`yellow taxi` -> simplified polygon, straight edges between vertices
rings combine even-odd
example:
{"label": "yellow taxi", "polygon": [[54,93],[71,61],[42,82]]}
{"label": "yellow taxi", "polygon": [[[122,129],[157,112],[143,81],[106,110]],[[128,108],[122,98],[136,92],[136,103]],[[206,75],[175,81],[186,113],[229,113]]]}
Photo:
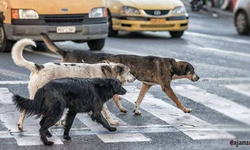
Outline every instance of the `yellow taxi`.
{"label": "yellow taxi", "polygon": [[169,31],[173,38],[178,38],[182,36],[185,30],[189,29],[188,28],[189,17],[183,4],[180,0],[107,0],[108,11],[109,17],[109,36],[114,37],[118,36],[118,31],[132,31],[130,32],[137,31]]}

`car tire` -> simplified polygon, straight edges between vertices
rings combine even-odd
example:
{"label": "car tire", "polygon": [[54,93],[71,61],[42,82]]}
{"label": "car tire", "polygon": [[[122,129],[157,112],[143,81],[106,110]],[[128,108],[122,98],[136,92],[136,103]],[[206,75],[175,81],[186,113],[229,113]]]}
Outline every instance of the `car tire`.
{"label": "car tire", "polygon": [[7,39],[4,29],[3,23],[2,23],[0,19],[0,52],[11,52],[12,48],[15,43],[14,41],[7,40]]}
{"label": "car tire", "polygon": [[92,40],[87,42],[88,45],[91,51],[98,51],[102,50],[103,46],[104,48],[105,43],[105,39],[99,39],[97,40]]}
{"label": "car tire", "polygon": [[47,46],[44,42],[37,42],[36,45],[37,43],[37,47],[34,49],[37,51],[45,52],[49,50]]}
{"label": "car tire", "polygon": [[239,35],[249,35],[249,31],[250,31],[248,18],[245,12],[243,11],[241,11],[237,13],[235,17],[235,24],[237,31]]}
{"label": "car tire", "polygon": [[184,32],[185,31],[170,31],[170,34],[172,38],[179,38],[183,36]]}
{"label": "car tire", "polygon": [[113,26],[112,22],[112,18],[110,12],[108,13],[109,15],[108,20],[109,24],[109,28],[108,37],[118,37],[119,31],[113,30],[112,24]]}

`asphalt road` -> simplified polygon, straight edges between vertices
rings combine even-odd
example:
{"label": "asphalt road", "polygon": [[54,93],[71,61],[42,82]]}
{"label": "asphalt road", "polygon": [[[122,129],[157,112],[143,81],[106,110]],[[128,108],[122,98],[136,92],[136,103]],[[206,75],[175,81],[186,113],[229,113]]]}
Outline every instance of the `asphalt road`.
{"label": "asphalt road", "polygon": [[[250,58],[250,36],[238,36],[233,25],[233,19],[224,17],[214,18],[211,14],[204,12],[198,13],[190,13],[190,28],[181,39],[171,39],[167,32],[156,32],[134,33],[121,32],[118,38],[108,38],[105,47],[102,52],[110,53],[123,54],[151,55],[163,57],[168,57],[188,61],[195,66],[196,72],[201,78],[198,82],[194,83],[187,80],[180,80],[172,82],[172,86],[177,95],[185,107],[194,109],[191,114],[185,114],[180,111],[168,97],[161,90],[160,86],[154,86],[147,94],[140,108],[142,112],[142,116],[135,116],[133,113],[133,104],[138,94],[141,84],[137,81],[131,84],[124,85],[128,91],[121,101],[122,105],[129,111],[126,115],[120,112],[113,101],[108,102],[108,107],[116,119],[120,121],[117,132],[111,134],[101,127],[94,123],[84,114],[79,114],[75,121],[71,133],[72,141],[64,141],[62,137],[63,128],[61,126],[52,128],[51,130],[54,136],[53,141],[57,141],[55,145],[49,148],[41,145],[38,132],[39,128],[39,121],[31,117],[27,119],[24,125],[25,132],[21,133],[17,131],[16,123],[18,122],[19,112],[14,108],[10,98],[14,94],[19,94],[28,98],[27,82],[30,73],[27,69],[18,67],[13,63],[10,54],[0,54],[0,150],[13,149],[73,149],[134,149],[138,150],[145,149],[198,149],[236,149],[236,146],[230,146],[230,140],[241,140],[250,142]],[[55,62],[60,62],[60,60],[56,55],[46,52],[25,52],[24,57],[28,60],[38,63]],[[87,44],[77,44],[70,42],[56,43],[62,48],[72,50],[88,50]],[[250,145],[239,145],[238,149],[249,149]]]}

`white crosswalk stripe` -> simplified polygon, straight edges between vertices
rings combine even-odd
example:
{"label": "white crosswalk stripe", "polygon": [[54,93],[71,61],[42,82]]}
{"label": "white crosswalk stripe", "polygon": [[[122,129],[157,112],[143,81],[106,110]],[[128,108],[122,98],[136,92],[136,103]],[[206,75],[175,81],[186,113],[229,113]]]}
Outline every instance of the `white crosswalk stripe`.
{"label": "white crosswalk stripe", "polygon": [[181,95],[190,99],[201,104],[206,106],[223,114],[228,117],[238,121],[241,122],[246,123],[244,124],[250,125],[250,121],[249,123],[250,117],[250,109],[249,109],[246,107],[232,101],[219,96],[214,94],[209,93],[204,90],[192,85],[184,85],[180,86],[174,86],[174,91]]}
{"label": "white crosswalk stripe", "polygon": [[[118,126],[117,130],[119,131],[112,133],[111,133],[101,126],[90,120],[92,119],[85,114],[78,114],[77,118],[81,121],[91,129],[91,130],[98,133],[96,135],[104,142],[107,143],[128,142],[135,142],[150,141],[151,139],[146,137],[140,133],[139,132],[125,133],[123,132],[122,134],[121,132],[126,130],[129,131],[134,131],[136,130],[132,127],[127,125],[125,122],[118,118],[113,115],[112,115],[115,120],[119,120],[120,124],[120,125],[129,127],[125,129]],[[102,134],[99,134],[98,132],[102,132]]]}
{"label": "white crosswalk stripe", "polygon": [[231,84],[229,85],[225,85],[226,88],[227,86],[227,88],[235,91],[242,94],[250,97],[250,84]]}
{"label": "white crosswalk stripe", "polygon": [[[228,133],[220,130],[216,127],[190,114],[183,113],[183,111],[157,98],[150,94],[146,94],[140,107],[141,108],[155,116],[168,123],[168,124],[172,125],[187,135],[194,140],[209,139],[227,139],[227,138],[231,139],[235,138],[235,136]],[[139,91],[135,86],[126,86],[126,90],[129,92],[124,96],[123,96],[125,99],[134,104],[135,101],[138,95]],[[211,129],[207,132],[206,129]]]}

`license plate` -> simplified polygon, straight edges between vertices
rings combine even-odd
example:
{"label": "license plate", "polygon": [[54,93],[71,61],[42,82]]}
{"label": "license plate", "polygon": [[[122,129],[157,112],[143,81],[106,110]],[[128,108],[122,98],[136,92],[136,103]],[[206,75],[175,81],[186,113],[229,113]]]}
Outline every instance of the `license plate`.
{"label": "license plate", "polygon": [[76,31],[76,27],[74,26],[68,26],[66,27],[57,27],[57,33],[75,33]]}
{"label": "license plate", "polygon": [[166,19],[151,19],[151,21],[150,19],[151,23],[156,24],[165,24],[166,23]]}

